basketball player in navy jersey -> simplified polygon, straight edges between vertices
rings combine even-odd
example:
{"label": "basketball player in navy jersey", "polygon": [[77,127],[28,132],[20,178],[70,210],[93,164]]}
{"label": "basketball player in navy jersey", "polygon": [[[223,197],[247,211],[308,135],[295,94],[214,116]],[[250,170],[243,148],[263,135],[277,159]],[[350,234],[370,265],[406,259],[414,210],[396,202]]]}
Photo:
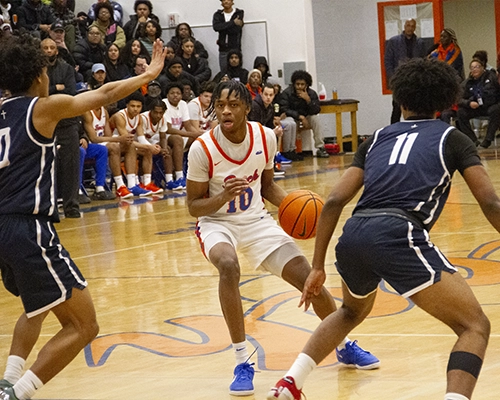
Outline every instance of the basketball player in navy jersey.
{"label": "basketball player in navy jersey", "polygon": [[[233,380],[229,388],[230,394],[238,396],[251,395],[254,390],[253,382],[254,370],[247,350],[242,304],[239,288],[240,268],[237,251],[247,259],[253,268],[261,267],[301,290],[311,269],[310,265],[291,237],[287,235],[265,209],[262,197],[277,207],[288,194],[274,182],[274,157],[277,145],[275,132],[255,122],[247,122],[247,116],[251,109],[252,99],[244,84],[234,81],[218,84],[211,99],[219,125],[212,130],[203,134],[192,145],[189,152],[187,183],[187,200],[190,214],[198,219],[197,232],[204,254],[219,272],[219,296],[222,310],[231,338],[236,361]],[[378,359],[344,337],[339,343],[338,354],[339,361],[364,369],[377,369],[380,363]],[[334,298],[322,286],[311,300],[315,311],[322,320],[336,309]]]}
{"label": "basketball player in navy jersey", "polygon": [[428,233],[438,218],[448,197],[453,172],[460,172],[487,218],[496,230],[500,232],[500,201],[485,170],[482,166],[474,144],[467,136],[453,127],[435,118],[437,112],[447,109],[456,101],[460,92],[455,70],[444,62],[416,59],[400,66],[391,81],[394,99],[401,106],[404,120],[379,130],[358,149],[352,165],[334,186],[323,209],[318,226],[311,272],[306,282],[301,301],[307,307],[320,290],[325,279],[324,267],[327,249],[343,208],[364,185],[364,190],[351,217],[346,223],[336,248],[337,268],[342,278],[343,305],[320,324],[289,371],[268,394],[268,400],[299,400],[306,377],[337,345],[341,339],[365,319],[373,307],[379,282],[384,279],[401,295],[409,298],[418,306],[453,329],[458,337],[450,355],[447,368],[447,386],[445,400],[470,400],[482,365],[490,332],[490,324],[469,286],[457,270],[430,241]]}
{"label": "basketball player in navy jersey", "polygon": [[[85,280],[65,249],[60,245],[53,223],[58,217],[54,180],[55,170],[54,166],[55,150],[53,135],[54,129],[61,119],[79,116],[89,110],[121,99],[156,77],[161,71],[165,56],[161,42],[154,43],[153,59],[147,72],[140,76],[107,84],[96,90],[73,96],[60,94],[48,96],[47,61],[38,44],[31,36],[14,36],[0,42],[0,88],[9,89],[13,96],[0,103],[0,267],[5,288],[22,299],[24,310],[15,327],[4,377],[0,382],[0,400],[30,399],[41,386],[49,381],[73,360],[76,356],[99,332],[93,303]],[[25,362],[39,337],[43,322],[51,310],[63,328],[42,347],[30,368],[23,374]]]}

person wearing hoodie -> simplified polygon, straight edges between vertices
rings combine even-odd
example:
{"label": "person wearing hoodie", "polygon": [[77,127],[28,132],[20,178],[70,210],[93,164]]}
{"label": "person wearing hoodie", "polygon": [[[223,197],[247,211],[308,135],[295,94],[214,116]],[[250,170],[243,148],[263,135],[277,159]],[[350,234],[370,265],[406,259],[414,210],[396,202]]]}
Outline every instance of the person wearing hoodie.
{"label": "person wearing hoodie", "polygon": [[200,92],[199,85],[195,78],[190,74],[183,70],[183,64],[182,60],[178,57],[174,57],[167,67],[158,78],[162,88],[162,96],[166,97],[167,92],[166,91],[168,84],[174,82],[182,84],[182,80],[188,80],[191,84],[191,88],[196,97]]}
{"label": "person wearing hoodie", "polygon": [[213,80],[218,83],[220,82],[222,78],[226,75],[228,76],[230,80],[235,80],[247,84],[249,71],[242,67],[242,55],[241,51],[237,50],[230,50],[227,54],[227,66],[218,73]]}
{"label": "person wearing hoodie", "polygon": [[41,0],[25,0],[18,10],[18,17],[17,28],[23,28],[30,32],[33,35],[39,38],[43,39],[48,36],[48,32],[52,23],[55,22],[55,18],[51,11],[50,7],[42,3]]}
{"label": "person wearing hoodie", "polygon": [[254,61],[254,63],[253,68],[256,69],[260,70],[262,75],[262,86],[264,87],[265,83],[266,84],[269,77],[272,76],[269,71],[269,66],[266,57],[262,56],[257,56]]}
{"label": "person wearing hoodie", "polygon": [[131,15],[129,21],[124,25],[123,29],[125,33],[127,41],[138,38],[143,25],[150,20],[154,20],[159,23],[161,22],[158,17],[152,13],[153,7],[151,1],[147,0],[136,0],[134,4],[134,8],[135,14]]}

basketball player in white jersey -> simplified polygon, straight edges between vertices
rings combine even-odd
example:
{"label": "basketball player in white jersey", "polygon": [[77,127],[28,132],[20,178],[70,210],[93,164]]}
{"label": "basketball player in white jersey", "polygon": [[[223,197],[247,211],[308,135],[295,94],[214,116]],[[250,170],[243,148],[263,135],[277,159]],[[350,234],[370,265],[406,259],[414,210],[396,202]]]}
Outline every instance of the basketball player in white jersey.
{"label": "basketball player in white jersey", "polygon": [[[83,127],[89,138],[92,143],[105,146],[108,152],[108,161],[111,172],[115,179],[117,189],[124,185],[121,175],[121,156],[123,153],[125,166],[130,165],[135,165],[136,155],[135,146],[133,146],[134,137],[132,135],[124,136],[113,136],[109,123],[109,114],[105,107],[103,106],[86,112],[83,116]],[[119,197],[124,198],[132,197],[134,195],[130,192]]]}
{"label": "basketball player in white jersey", "polygon": [[[199,138],[193,143],[189,152],[187,183],[187,201],[190,214],[198,219],[197,232],[204,254],[219,272],[219,297],[224,317],[232,340],[236,363],[233,380],[229,388],[230,394],[238,396],[250,395],[254,392],[253,381],[254,370],[247,350],[242,303],[239,290],[240,269],[237,252],[245,256],[254,268],[260,267],[282,278],[301,291],[311,267],[291,237],[287,235],[266,210],[262,197],[278,207],[287,194],[273,179],[274,156],[276,152],[276,135],[272,130],[254,122],[246,122],[252,100],[246,87],[241,82],[231,81],[219,84],[214,91],[213,102],[219,125]],[[342,361],[366,369],[378,368],[379,360],[352,342],[346,340],[340,345],[344,355],[349,352],[350,358],[343,357]],[[313,308],[322,320],[336,310],[334,299],[323,286],[317,295],[312,300]]]}
{"label": "basketball player in white jersey", "polygon": [[[101,88],[74,96],[59,94],[49,96],[49,79],[47,73],[47,61],[37,41],[28,34],[0,39],[0,87],[12,92],[12,97],[0,102],[0,207],[0,266],[3,283],[10,292],[21,298],[24,309],[16,324],[3,378],[0,382],[0,400],[31,399],[41,387],[63,370],[97,334],[99,329],[92,300],[85,279],[59,240],[54,224],[58,217],[55,190],[54,161],[55,157],[54,129],[61,119],[80,116],[89,110],[122,99],[144,84],[157,77],[163,68],[165,55],[160,39],[154,43],[152,61],[144,75],[105,84]],[[57,318],[49,320],[52,326],[56,320],[62,326],[57,333],[43,340],[44,344],[32,357],[33,364],[25,371],[26,362],[39,338],[43,324],[50,312]]]}
{"label": "basketball player in white jersey", "polygon": [[160,152],[160,147],[151,145],[144,137],[144,132],[141,114],[144,98],[139,92],[135,92],[126,98],[126,108],[119,111],[111,117],[110,124],[114,129],[113,136],[123,136],[134,135],[134,145],[137,153],[142,159],[143,182],[137,182],[135,173],[130,172],[135,170],[135,160],[133,170],[127,169],[127,184],[128,190],[136,196],[142,197],[153,194],[159,194],[164,191],[151,182],[152,162],[153,155]]}

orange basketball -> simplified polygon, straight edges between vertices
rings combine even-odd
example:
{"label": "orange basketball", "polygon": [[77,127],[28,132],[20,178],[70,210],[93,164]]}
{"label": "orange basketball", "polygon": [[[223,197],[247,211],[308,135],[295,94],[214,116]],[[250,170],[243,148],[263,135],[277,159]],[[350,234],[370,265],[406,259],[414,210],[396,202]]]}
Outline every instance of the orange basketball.
{"label": "orange basketball", "polygon": [[278,217],[280,224],[284,231],[295,239],[308,239],[315,236],[317,224],[324,204],[324,202],[319,195],[308,190],[297,190],[288,194],[279,206]]}

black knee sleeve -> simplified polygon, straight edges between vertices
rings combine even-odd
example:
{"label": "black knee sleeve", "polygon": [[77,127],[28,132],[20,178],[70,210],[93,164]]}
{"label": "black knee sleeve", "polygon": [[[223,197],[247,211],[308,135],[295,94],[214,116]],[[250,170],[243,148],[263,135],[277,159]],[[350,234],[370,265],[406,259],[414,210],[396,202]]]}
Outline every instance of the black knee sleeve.
{"label": "black knee sleeve", "polygon": [[474,354],[467,352],[457,351],[450,354],[449,360],[447,368],[447,373],[451,370],[461,370],[469,373],[477,379],[479,375],[482,365],[483,360],[478,356]]}

